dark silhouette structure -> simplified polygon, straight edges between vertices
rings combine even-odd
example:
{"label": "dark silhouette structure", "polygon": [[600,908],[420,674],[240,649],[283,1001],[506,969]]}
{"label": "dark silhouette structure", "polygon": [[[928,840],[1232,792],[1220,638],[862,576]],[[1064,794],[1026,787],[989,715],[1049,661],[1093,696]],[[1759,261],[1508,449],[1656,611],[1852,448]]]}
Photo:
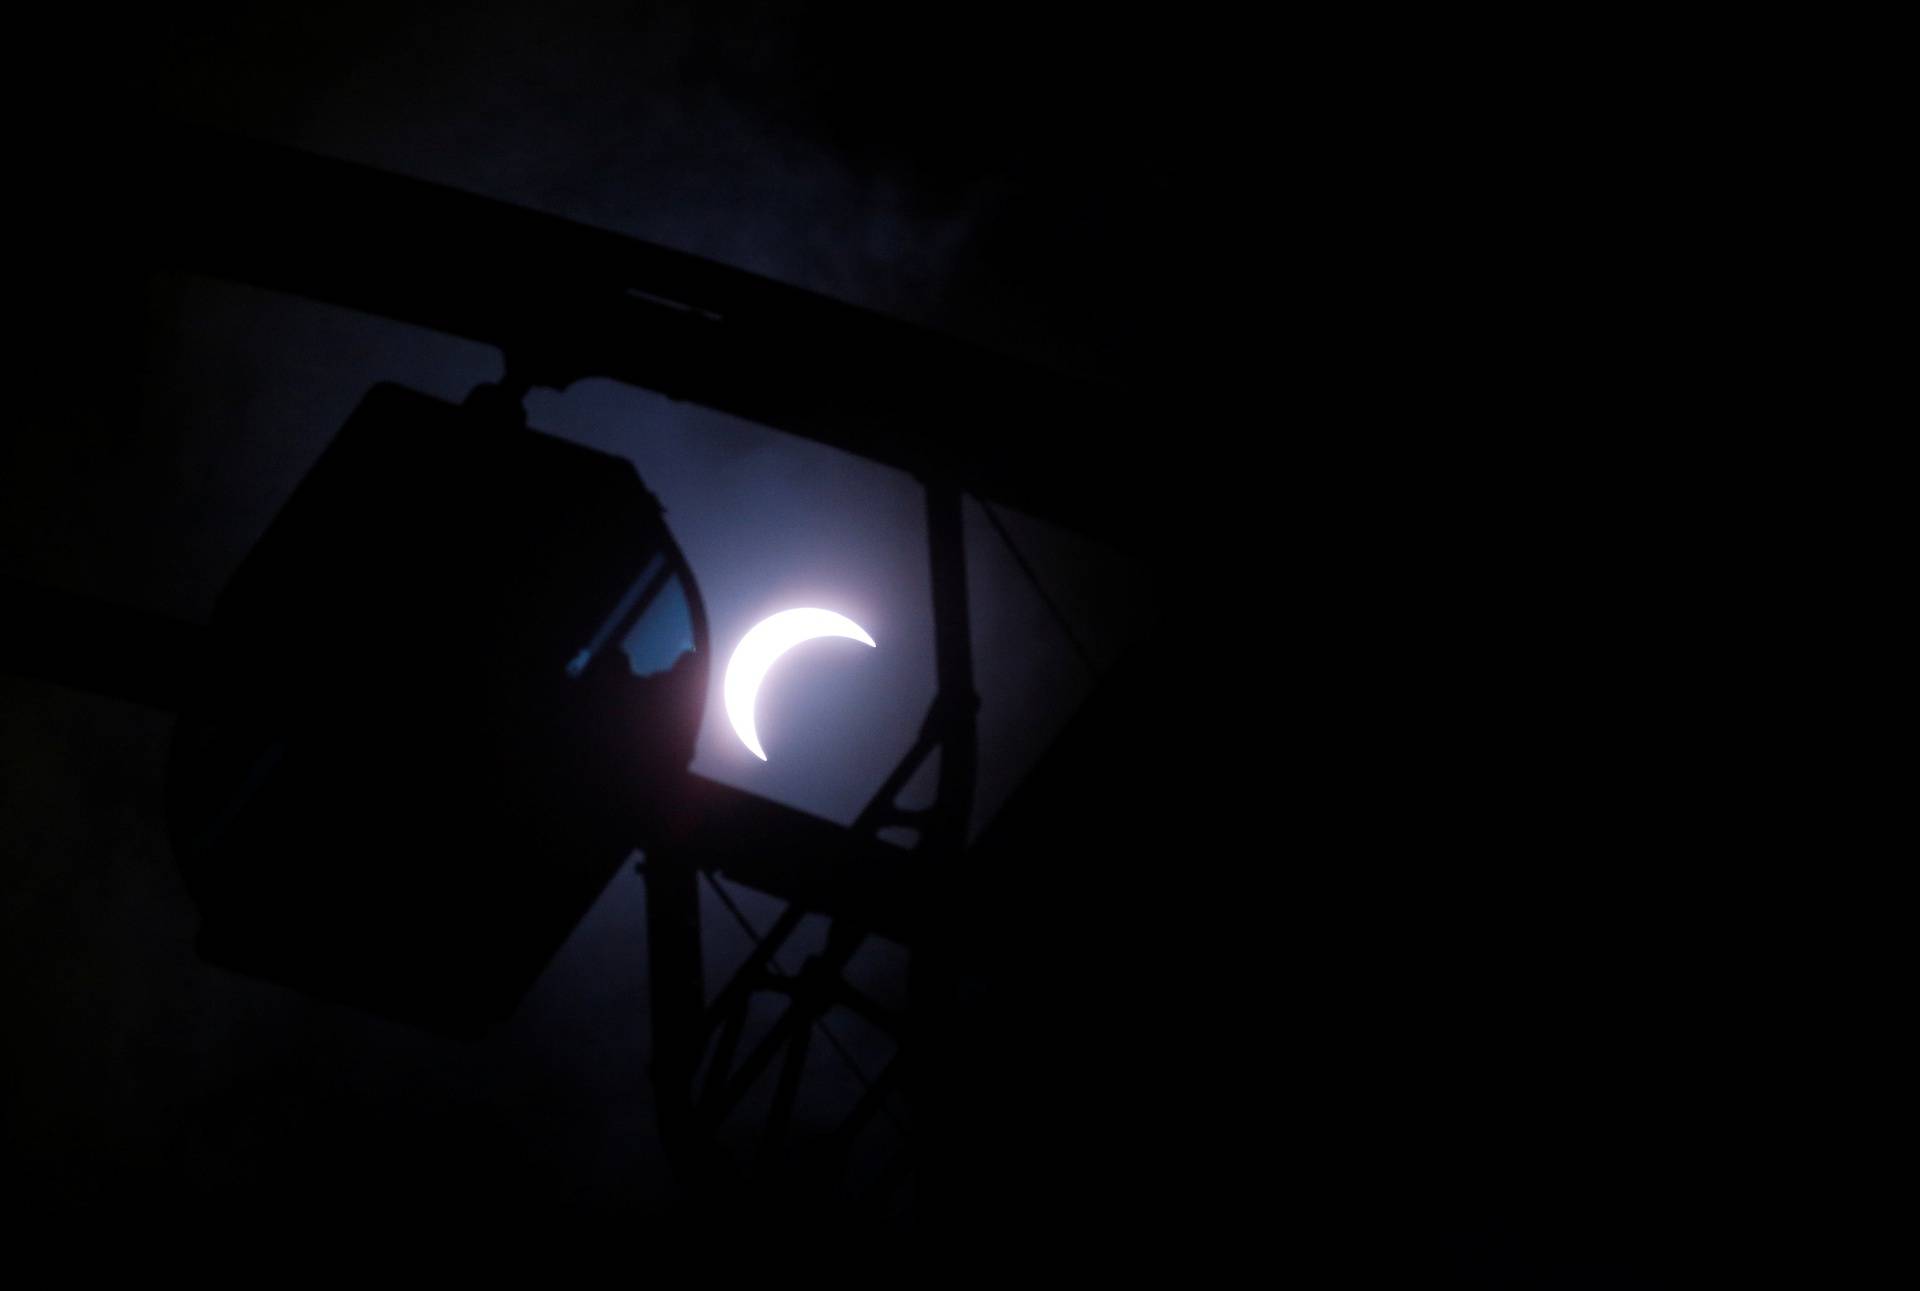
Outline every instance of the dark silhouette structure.
{"label": "dark silhouette structure", "polygon": [[[1661,418],[1592,395],[1639,361],[1561,263],[1607,239],[1523,240],[1541,200],[1524,165],[1518,202],[1477,173],[1415,79],[1407,103],[1360,93],[1405,153],[1436,130],[1426,169],[1312,121],[1305,169],[1278,161],[1319,222],[1245,241],[1179,236],[1100,268],[1161,324],[1135,390],[1102,389],[663,247],[387,173],[209,134],[160,128],[46,167],[65,200],[37,323],[112,337],[138,329],[135,285],[156,265],[325,302],[493,346],[501,364],[464,403],[374,388],[203,626],[49,587],[5,587],[0,668],[178,711],[169,800],[175,857],[193,883],[209,957],[301,991],[468,1036],[509,1012],[615,866],[643,854],[646,1052],[677,1200],[647,1218],[736,1239],[870,1232],[905,1213],[953,1250],[1047,1251],[1189,1283],[1270,1266],[1311,1285],[1693,1286],[1674,1254],[1739,1207],[1728,1180],[1773,1149],[1738,1099],[1755,1084],[1737,1032],[1763,995],[1728,901],[1756,868],[1726,832],[1741,813],[1694,629],[1713,563],[1697,560],[1698,489]],[[697,580],[631,468],[527,425],[528,395],[603,377],[739,416],[910,472],[922,489],[938,684],[918,734],[849,828],[688,773],[686,755],[712,654]],[[978,743],[964,528],[969,497],[1027,512],[1141,557],[1149,621],[988,827],[968,842],[967,811],[989,768]],[[432,1113],[441,1087],[391,1113],[344,1098],[302,1141],[349,1140],[341,1156],[276,1163],[265,1193],[220,1160],[200,1169],[223,1214],[249,1204],[327,1223],[348,1179],[404,1212],[412,1181],[378,1179],[383,1128]],[[589,1209],[530,1165],[524,1190],[489,1196],[523,1161],[472,1118],[418,1139],[462,1224]],[[849,1105],[823,1117],[804,1081],[850,1017],[886,1042]],[[1177,140],[1196,168],[1267,180],[1277,163],[1263,110],[1253,144],[1208,121]],[[880,939],[911,953],[905,1006],[859,989],[849,968]],[[752,946],[736,972],[714,975],[710,896]],[[172,1219],[191,1210],[144,1176],[103,1194]],[[1275,242],[1288,265],[1286,290],[1253,289],[1240,256]],[[1196,224],[1270,209],[1200,185]],[[1558,328],[1542,293],[1578,301],[1584,325]],[[76,388],[99,360],[89,351],[51,372]],[[1568,373],[1597,334],[1606,373]],[[1086,181],[1102,201],[1130,201],[1126,184]],[[917,773],[937,790],[919,807],[902,792]],[[1519,238],[1514,284],[1490,267]],[[1117,62],[1130,97],[1155,78]],[[1045,136],[1042,168],[1075,164]]]}
{"label": "dark silhouette structure", "polygon": [[[9,651],[13,667],[179,707],[168,794],[173,847],[203,916],[198,948],[210,961],[391,1017],[465,1034],[508,1015],[626,854],[645,851],[656,1094],[663,1134],[691,1189],[734,1197],[758,1178],[840,1188],[854,1140],[895,1101],[914,1107],[915,1134],[941,1143],[955,1097],[943,1068],[958,987],[952,921],[978,757],[961,509],[964,487],[1127,541],[1108,490],[1086,488],[1077,464],[1086,425],[1113,397],[832,302],[629,240],[344,164],[181,130],[143,140],[127,163],[170,202],[138,248],[139,262],[213,273],[427,325],[501,346],[506,374],[457,408],[392,385],[372,390],[238,571],[204,634],[37,590],[15,596],[34,611]],[[652,386],[912,469],[925,483],[938,687],[918,739],[849,830],[687,775],[712,653],[696,581],[631,465],[529,430],[519,401],[529,389],[603,375]],[[830,1135],[796,1153],[787,1140],[807,1056],[833,1008],[849,1008],[894,1040],[894,1056]],[[788,902],[737,974],[711,992],[703,974],[698,884],[717,873]],[[866,937],[903,943],[913,955],[908,1015],[862,996],[841,974]],[[755,1159],[741,1163],[716,1150],[715,1130],[770,1076]],[[807,914],[830,920],[825,946],[796,972],[781,967],[783,947]],[[877,1215],[899,1206],[912,1163],[900,1154],[864,1188]],[[784,1010],[770,1031],[743,1047],[749,1003],[771,996]],[[931,758],[939,768],[932,804],[904,809],[900,794]],[[115,649],[84,648],[108,620]],[[1051,443],[1037,455],[1030,427],[1045,423]]]}
{"label": "dark silhouette structure", "polygon": [[653,502],[627,463],[532,432],[495,413],[456,409],[391,386],[369,395],[233,578],[211,624],[194,694],[177,725],[169,788],[174,847],[202,912],[201,952],[209,959],[398,1017],[459,1029],[506,1016],[638,840],[659,834],[647,786],[669,790],[685,775],[704,698],[709,649],[698,591]]}

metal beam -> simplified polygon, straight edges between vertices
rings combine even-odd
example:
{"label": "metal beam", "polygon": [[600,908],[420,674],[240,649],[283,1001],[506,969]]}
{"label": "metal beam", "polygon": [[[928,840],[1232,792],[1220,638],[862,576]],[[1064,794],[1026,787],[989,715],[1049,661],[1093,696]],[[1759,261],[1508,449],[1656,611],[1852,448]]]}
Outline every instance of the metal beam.
{"label": "metal beam", "polygon": [[969,491],[1123,546],[1143,546],[1137,515],[1149,491],[1145,467],[1116,448],[1126,425],[1149,417],[1138,398],[1105,391],[918,327],[647,242],[428,183],[269,145],[178,129],[152,134],[119,163],[93,173],[105,209],[139,211],[127,224],[137,260],[330,302],[495,345],[535,384],[559,386],[590,376],[607,377],[721,410]]}

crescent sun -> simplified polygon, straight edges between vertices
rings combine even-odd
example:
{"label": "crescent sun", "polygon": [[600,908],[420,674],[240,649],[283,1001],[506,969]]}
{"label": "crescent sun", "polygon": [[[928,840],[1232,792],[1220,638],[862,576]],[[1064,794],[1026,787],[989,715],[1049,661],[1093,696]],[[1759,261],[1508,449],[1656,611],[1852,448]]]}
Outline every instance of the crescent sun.
{"label": "crescent sun", "polygon": [[758,690],[768,670],[787,650],[806,641],[823,637],[849,638],[874,648],[876,642],[857,624],[839,613],[815,608],[799,608],[776,613],[750,629],[735,648],[727,668],[723,690],[725,710],[736,734],[750,751],[764,761],[768,759],[756,732],[754,712]]}

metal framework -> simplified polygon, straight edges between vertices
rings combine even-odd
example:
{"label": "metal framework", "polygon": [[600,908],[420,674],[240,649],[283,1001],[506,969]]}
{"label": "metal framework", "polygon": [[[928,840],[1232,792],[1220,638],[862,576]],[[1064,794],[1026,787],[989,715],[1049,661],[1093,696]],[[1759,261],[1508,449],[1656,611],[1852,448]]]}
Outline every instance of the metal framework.
{"label": "metal framework", "polygon": [[[507,374],[487,397],[516,404],[528,389],[603,375],[749,418],[914,472],[925,488],[938,687],[917,739],[849,830],[689,774],[678,795],[688,827],[649,849],[641,868],[647,888],[655,1079],[663,1138],[682,1175],[696,1184],[715,1175],[714,1131],[756,1083],[778,1070],[759,1150],[763,1163],[790,1157],[789,1129],[809,1048],[830,1009],[848,1007],[894,1040],[894,1054],[829,1141],[810,1150],[830,1171],[896,1092],[911,1089],[916,1152],[937,1144],[941,1100],[935,1051],[954,989],[951,939],[943,924],[940,880],[965,849],[978,760],[961,505],[967,490],[1127,546],[1134,540],[1122,518],[1135,492],[1124,456],[1094,452],[1091,426],[1117,407],[1112,398],[1065,379],[818,296],[604,231],[357,166],[221,137],[178,131],[145,139],[105,171],[148,199],[133,266],[202,273],[326,301],[499,346]],[[68,596],[48,595],[5,648],[7,667],[169,704],[168,678],[132,673],[73,645],[112,638],[87,626],[115,613]],[[709,1000],[703,970],[699,885],[719,875],[788,902],[736,973]],[[904,1017],[863,996],[844,977],[849,960],[875,934],[910,947],[909,1010]],[[808,913],[827,917],[826,946],[791,973],[779,955]],[[907,783],[937,752],[939,781],[932,805],[908,811],[897,802]],[[183,624],[145,624],[163,651],[130,658],[188,658],[195,630]],[[745,1044],[750,1002],[769,993],[785,1001],[779,1020],[755,1044]],[[915,830],[911,850],[882,841],[881,830]]]}
{"label": "metal framework", "polygon": [[[937,1030],[939,1014],[951,1004],[950,938],[941,921],[940,874],[966,847],[976,774],[977,740],[960,490],[947,482],[925,483],[936,646],[937,691],[914,743],[848,831],[848,847],[878,850],[881,830],[905,827],[918,834],[910,856],[895,857],[895,910],[879,924],[911,949],[910,1022],[865,996],[844,977],[850,960],[876,929],[870,911],[830,908],[825,947],[790,974],[777,959],[809,908],[794,899],[709,1004],[705,999],[698,913],[700,859],[668,849],[649,856],[641,868],[648,884],[652,986],[656,1016],[656,1087],[669,1146],[689,1179],[709,1179],[715,1170],[712,1140],[719,1125],[778,1060],[780,1072],[757,1150],[763,1163],[786,1157],[788,1131],[809,1049],[816,1031],[840,1048],[824,1019],[836,1007],[848,1008],[894,1040],[894,1053],[876,1079],[865,1079],[863,1097],[825,1143],[813,1145],[815,1174],[839,1175],[854,1142],[897,1090],[911,1083],[920,1126],[937,1117],[930,1063],[909,1083],[917,1049]],[[741,1053],[751,1001],[762,992],[783,997],[785,1010],[755,1045]],[[897,799],[930,757],[939,754],[935,800],[924,808],[902,809]]]}

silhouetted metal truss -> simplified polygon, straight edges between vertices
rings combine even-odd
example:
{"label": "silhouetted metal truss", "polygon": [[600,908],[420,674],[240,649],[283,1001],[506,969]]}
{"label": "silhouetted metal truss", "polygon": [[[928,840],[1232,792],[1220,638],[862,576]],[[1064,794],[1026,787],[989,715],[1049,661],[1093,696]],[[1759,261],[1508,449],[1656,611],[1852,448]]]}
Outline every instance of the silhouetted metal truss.
{"label": "silhouetted metal truss", "polygon": [[[829,1137],[803,1150],[813,1178],[842,1178],[855,1141],[899,1089],[911,1088],[916,1036],[924,1036],[953,1001],[949,938],[940,921],[938,877],[965,849],[976,775],[977,750],[960,491],[947,483],[926,485],[938,689],[915,742],[847,832],[847,847],[871,853],[884,847],[881,830],[907,828],[918,834],[912,852],[891,858],[890,909],[832,899],[821,908],[830,917],[824,947],[792,974],[781,969],[778,956],[808,911],[809,902],[794,898],[769,930],[757,934],[716,882],[714,892],[756,940],[751,953],[709,1004],[697,1005],[704,993],[699,928],[693,873],[724,868],[701,865],[699,856],[667,849],[643,864],[654,921],[652,948],[657,1088],[668,1140],[687,1178],[715,1183],[724,1170],[713,1142],[718,1128],[778,1061],[780,1067],[756,1154],[760,1165],[790,1165],[789,1129],[814,1034],[841,1048],[825,1020],[836,1007],[851,1010],[894,1041],[893,1055],[875,1079],[855,1070],[864,1088],[858,1103]],[[865,940],[883,929],[911,950],[911,1023],[864,995],[846,979],[847,967]],[[771,1027],[743,1053],[750,1004],[760,994],[778,995],[786,1006]],[[898,799],[927,760],[939,754],[935,800],[924,808],[902,809]],[[872,1187],[881,1202],[906,1168],[899,1160]],[[926,1102],[923,1081],[916,1102]]]}
{"label": "silhouetted metal truss", "polygon": [[[676,791],[684,826],[672,837],[645,842],[655,1079],[663,1138],[678,1168],[694,1186],[717,1178],[716,1129],[760,1081],[775,1080],[757,1163],[836,1177],[857,1137],[905,1093],[917,1128],[940,1114],[928,1056],[955,993],[950,940],[937,896],[942,875],[965,850],[977,759],[961,510],[964,489],[1130,548],[1149,540],[1133,522],[1146,466],[1097,442],[1121,406],[1111,395],[905,324],[634,239],[362,167],[222,137],[177,130],[147,138],[99,167],[96,183],[154,195],[133,243],[115,250],[130,266],[179,268],[276,289],[494,344],[506,355],[506,376],[487,395],[515,405],[528,390],[602,375],[752,419],[912,472],[925,487],[939,688],[917,739],[850,829],[688,774]],[[8,594],[17,614],[0,665],[168,707],[195,652],[197,628],[60,593],[14,587]],[[894,1053],[827,1140],[796,1150],[788,1134],[810,1046],[835,1008],[847,1008],[893,1040]],[[719,876],[788,902],[711,1000],[704,980],[699,885]],[[875,1003],[846,980],[848,962],[872,935],[899,942],[912,953],[907,1014]],[[780,954],[809,913],[828,919],[824,948],[789,973]],[[936,752],[939,786],[930,807],[902,809],[901,791]],[[770,1031],[746,1045],[749,1004],[770,995],[785,1005]],[[881,830],[915,830],[911,850],[881,841]],[[900,1160],[877,1182],[884,1190],[908,1168]]]}

